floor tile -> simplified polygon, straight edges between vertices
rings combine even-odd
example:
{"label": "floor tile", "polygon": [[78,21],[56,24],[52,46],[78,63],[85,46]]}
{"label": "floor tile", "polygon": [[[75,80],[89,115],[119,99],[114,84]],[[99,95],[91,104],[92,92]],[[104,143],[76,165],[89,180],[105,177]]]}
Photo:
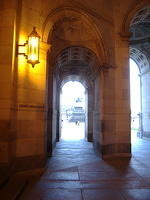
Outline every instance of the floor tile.
{"label": "floor tile", "polygon": [[120,193],[115,191],[109,190],[84,190],[83,193],[84,200],[125,200],[121,195]]}
{"label": "floor tile", "polygon": [[131,189],[133,190],[128,190],[123,192],[124,197],[128,200],[150,200],[150,189]]}
{"label": "floor tile", "polygon": [[101,181],[81,181],[82,187],[85,188],[90,189],[94,189],[98,188],[101,189],[129,189],[133,188],[131,189],[138,188],[136,189],[140,188],[138,189],[145,188],[150,188],[149,184],[145,182],[137,180],[121,180],[123,181],[117,180],[118,181],[114,180],[103,180]]}
{"label": "floor tile", "polygon": [[64,190],[60,189],[51,189],[47,190],[44,194],[43,192],[41,200],[82,200],[82,198],[81,191],[79,190],[68,190],[64,189],[66,190],[62,189]]}
{"label": "floor tile", "polygon": [[41,200],[92,200],[150,200],[150,163],[148,159],[150,150],[150,141],[146,141],[140,140],[139,144],[137,143],[133,143],[132,147],[132,152],[133,156],[130,158],[112,158],[103,160],[95,154],[93,149],[92,144],[85,141],[74,141],[76,142],[62,141],[56,144],[56,148],[52,156],[47,163],[47,165],[44,173],[39,176],[35,177],[35,176],[30,177],[28,187],[24,191],[19,200],[34,200],[32,199]]}
{"label": "floor tile", "polygon": [[38,188],[43,188],[43,189],[47,188],[54,189],[58,189],[56,188],[60,189],[64,188],[65,189],[81,189],[82,187],[82,183],[81,185],[80,181],[51,181],[41,180],[43,181],[39,181],[37,184],[37,188],[40,187]]}
{"label": "floor tile", "polygon": [[60,180],[79,180],[78,172],[68,172],[64,171],[62,172],[46,172],[42,177],[42,178],[50,180],[57,180],[55,181]]}

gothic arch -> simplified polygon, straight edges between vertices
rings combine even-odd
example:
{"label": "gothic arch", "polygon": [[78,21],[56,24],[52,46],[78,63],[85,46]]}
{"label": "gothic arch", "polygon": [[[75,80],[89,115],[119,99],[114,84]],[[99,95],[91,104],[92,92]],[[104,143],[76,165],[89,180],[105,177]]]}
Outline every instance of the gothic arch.
{"label": "gothic arch", "polygon": [[[78,8],[66,6],[67,7],[59,7],[53,10],[52,11],[47,17],[43,25],[42,37],[42,41],[46,43],[51,43],[50,40],[51,37],[52,39],[52,35],[54,30],[54,26],[58,23],[64,18],[69,20],[69,18],[71,19],[75,18],[79,18],[89,26],[89,30],[92,30],[93,34],[95,37],[94,39],[96,40],[97,48],[98,49],[92,49],[97,55],[99,58],[100,56],[101,64],[106,63],[108,63],[108,57],[109,57],[106,52],[106,48],[103,41],[101,33],[91,15],[80,8]],[[66,45],[64,48],[67,47]]]}
{"label": "gothic arch", "polygon": [[149,63],[149,62],[146,56],[143,52],[138,49],[134,47],[130,47],[130,56],[136,63],[139,69],[140,73],[144,73],[148,71],[149,71],[150,68]]}
{"label": "gothic arch", "polygon": [[150,1],[148,0],[142,0],[144,1],[139,1],[135,6],[134,4],[134,8],[133,6],[125,16],[122,24],[121,33],[124,34],[129,33],[130,24],[131,24],[133,18],[137,13],[139,11],[143,8],[148,7],[146,6],[150,6]]}
{"label": "gothic arch", "polygon": [[[59,98],[60,90],[62,82],[74,77],[79,80],[84,80],[88,87],[88,100],[89,98],[88,113],[89,125],[87,128],[87,137],[89,142],[93,140],[94,148],[99,152],[101,152],[100,144],[100,140],[102,140],[102,135],[99,140],[98,132],[99,134],[102,130],[102,123],[101,123],[103,116],[103,105],[104,87],[103,89],[104,81],[104,73],[101,73],[100,70],[111,68],[112,66],[108,64],[110,60],[107,50],[100,32],[100,28],[97,27],[94,20],[90,14],[79,8],[67,7],[59,7],[51,12],[48,16],[43,26],[43,30],[42,39],[45,43],[51,44],[51,50],[48,54],[49,62],[47,62],[47,77],[48,103],[47,107],[48,107],[47,119],[48,123],[47,130],[47,139],[48,143],[47,149],[50,154],[56,143],[59,139],[60,126],[58,122],[60,121],[59,112]],[[87,49],[87,51],[92,53],[96,58],[94,64],[89,66],[84,61],[82,64],[82,60],[75,61],[76,65],[71,68],[67,71],[61,71],[56,62],[57,60],[57,56],[67,49],[79,47],[81,51]],[[85,71],[83,70],[86,65],[89,70]],[[92,69],[90,74],[91,67]],[[76,38],[80,38],[79,40]]]}
{"label": "gothic arch", "polygon": [[[53,88],[53,93],[48,94],[48,119],[49,123],[48,124],[49,128],[47,130],[47,141],[48,141],[47,145],[48,153],[50,153],[55,145],[56,141],[59,141],[60,135],[60,105],[59,107],[61,89],[63,84],[69,81],[78,81],[83,84],[86,90],[87,100],[88,98],[87,105],[87,115],[85,125],[86,129],[85,134],[88,141],[93,141],[94,130],[92,129],[96,127],[94,118],[97,111],[95,103],[95,88],[101,87],[95,83],[98,79],[101,83],[100,76],[103,74],[99,72],[101,70],[96,54],[90,49],[86,47],[80,46],[71,46],[63,49],[57,56],[53,57],[54,60],[50,68],[48,82],[48,87]],[[50,145],[50,141],[52,141],[51,147]],[[102,100],[100,104],[102,105]],[[102,87],[101,90],[102,93]]]}
{"label": "gothic arch", "polygon": [[[90,49],[86,47],[82,46],[69,46],[61,51],[56,57],[56,61],[55,65],[61,70],[62,67],[63,69],[63,66],[67,66],[67,70],[70,66],[70,64],[76,65],[80,65],[78,66],[80,69],[80,66],[87,66],[83,69],[82,70],[84,73],[85,69],[86,71],[88,66],[89,70],[89,75],[90,77],[90,73],[94,74],[98,71],[100,70],[100,66],[98,61],[97,58],[96,54]],[[76,67],[77,69],[77,66]]]}

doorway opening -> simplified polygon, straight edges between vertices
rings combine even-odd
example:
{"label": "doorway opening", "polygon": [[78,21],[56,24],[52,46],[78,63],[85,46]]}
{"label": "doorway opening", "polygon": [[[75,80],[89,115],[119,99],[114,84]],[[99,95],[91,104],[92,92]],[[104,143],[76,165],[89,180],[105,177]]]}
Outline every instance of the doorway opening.
{"label": "doorway opening", "polygon": [[60,140],[74,140],[72,141],[81,140],[85,140],[86,132],[85,134],[86,126],[87,113],[86,96],[86,92],[85,88],[80,82],[76,81],[67,81],[69,82],[65,83],[61,89],[60,98]]}
{"label": "doorway opening", "polygon": [[131,105],[130,103],[131,109],[131,141],[132,143],[137,142],[137,138],[140,137],[142,137],[142,124],[141,107],[141,83],[139,67],[138,66],[134,60],[130,58],[130,99]]}
{"label": "doorway opening", "polygon": [[[136,82],[135,80],[131,80],[131,88],[133,83],[133,90],[131,89],[131,114],[132,112],[131,120],[132,118],[131,125],[132,129],[131,130],[131,137],[133,140],[133,129],[137,137],[134,137],[138,143],[135,143],[134,147],[138,146],[140,142],[142,147],[142,141],[144,141],[150,138],[150,134],[149,117],[150,109],[149,105],[150,101],[149,93],[150,89],[149,87],[150,79],[150,59],[149,54],[150,56],[149,45],[150,32],[149,19],[150,7],[149,5],[145,7],[145,4],[144,7],[138,10],[133,17],[130,23],[130,27],[129,30],[132,34],[130,38],[130,56],[135,62],[137,64],[136,67],[137,72],[131,73],[132,74],[137,77],[138,81]],[[131,65],[130,69],[131,71],[135,67]],[[135,94],[139,89],[139,97],[137,93]],[[143,139],[145,140],[139,140],[139,138]],[[141,147],[139,151],[141,154]]]}
{"label": "doorway opening", "polygon": [[[49,155],[51,155],[56,145],[61,140],[73,140],[72,144],[79,143],[79,140],[84,143],[89,142],[93,142],[94,148],[100,151],[99,137],[94,137],[100,130],[100,123],[98,122],[100,118],[100,106],[101,104],[99,92],[100,86],[100,73],[99,63],[95,53],[89,49],[85,47],[75,46],[71,46],[64,49],[58,54],[56,58],[52,59],[51,58],[52,64],[50,68],[48,80],[48,96],[47,129],[47,151]],[[85,100],[81,102],[80,95],[76,97],[75,104],[80,104],[84,102],[83,106],[76,106],[75,111],[71,110],[75,116],[75,112],[78,112],[84,116],[84,121],[77,120],[71,123],[70,114],[65,108],[65,114],[61,112],[64,111],[62,104],[63,99],[67,104],[71,95],[79,93],[79,89],[73,90],[76,86],[70,86],[70,92],[66,91],[67,95],[63,98],[64,94],[64,89],[69,83],[73,84],[77,84],[84,89],[81,97]],[[65,132],[66,125],[75,125],[69,131]],[[77,138],[77,133],[81,133],[77,129],[82,128],[81,135],[79,134]],[[71,133],[67,137],[62,133],[67,133]],[[75,139],[78,142],[74,142]]]}

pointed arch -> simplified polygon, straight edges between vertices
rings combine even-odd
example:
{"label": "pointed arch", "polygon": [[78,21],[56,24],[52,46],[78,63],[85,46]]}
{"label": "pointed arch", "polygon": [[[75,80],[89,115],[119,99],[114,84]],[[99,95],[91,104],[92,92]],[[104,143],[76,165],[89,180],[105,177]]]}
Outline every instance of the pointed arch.
{"label": "pointed arch", "polygon": [[53,37],[52,36],[54,26],[59,20],[64,18],[65,17],[79,17],[89,25],[89,26],[96,38],[97,46],[97,52],[95,52],[101,59],[102,63],[106,63],[106,60],[107,62],[109,57],[107,54],[108,50],[107,52],[106,47],[104,43],[103,38],[100,31],[91,15],[80,8],[78,8],[66,6],[67,7],[59,7],[53,10],[52,11],[47,17],[43,25],[42,36],[42,41],[48,43],[50,43],[49,38]]}
{"label": "pointed arch", "polygon": [[142,0],[144,1],[140,1],[133,6],[128,12],[125,16],[122,24],[121,33],[125,35],[127,33],[129,33],[129,30],[131,22],[133,18],[137,13],[138,11],[145,7],[150,6],[150,1],[148,0]]}

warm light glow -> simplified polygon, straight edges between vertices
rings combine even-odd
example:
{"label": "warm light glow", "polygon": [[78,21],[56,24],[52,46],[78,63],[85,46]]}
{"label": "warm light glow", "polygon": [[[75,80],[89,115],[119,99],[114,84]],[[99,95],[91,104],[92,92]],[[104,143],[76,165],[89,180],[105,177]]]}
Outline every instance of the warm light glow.
{"label": "warm light glow", "polygon": [[39,63],[39,39],[41,38],[33,36],[29,36],[28,47],[28,63],[31,63],[33,65]]}
{"label": "warm light glow", "polygon": [[[39,63],[39,49],[40,41],[40,37],[37,32],[35,27],[33,27],[33,30],[28,37],[28,41],[24,42],[23,44],[19,44],[18,47],[18,55],[23,55],[27,59],[27,63],[33,64],[32,65],[33,68],[34,66],[34,65]],[[27,45],[27,53],[25,50],[26,48]],[[23,49],[24,51],[20,51]]]}
{"label": "warm light glow", "polygon": [[28,46],[29,45],[28,60],[30,60],[35,61],[39,59],[38,57],[39,53],[38,51],[39,41],[38,42],[39,39],[35,37],[30,37],[32,38],[29,38]]}
{"label": "warm light glow", "polygon": [[[19,34],[19,40],[18,44],[21,44],[28,43],[24,46],[18,46],[18,53],[24,53],[27,57],[26,57],[22,54],[18,56],[18,69],[17,67],[18,73],[17,71],[18,77],[18,84],[20,85],[24,84],[29,88],[35,88],[40,90],[41,92],[45,87],[46,81],[45,77],[46,75],[46,71],[45,67],[46,63],[46,54],[40,54],[40,64],[38,64],[38,67],[30,67],[32,66],[28,64],[27,65],[28,53],[29,48],[28,50],[29,38],[24,34],[26,33],[21,33],[23,34]],[[37,40],[32,40],[33,42],[33,46],[35,46]],[[33,57],[30,59],[35,59],[34,55],[33,53]],[[22,98],[24,98],[23,95]],[[40,41],[40,38],[39,39]],[[23,99],[22,100],[23,102]]]}
{"label": "warm light glow", "polygon": [[30,40],[32,46],[34,47],[38,47],[38,38],[34,37],[31,37]]}

